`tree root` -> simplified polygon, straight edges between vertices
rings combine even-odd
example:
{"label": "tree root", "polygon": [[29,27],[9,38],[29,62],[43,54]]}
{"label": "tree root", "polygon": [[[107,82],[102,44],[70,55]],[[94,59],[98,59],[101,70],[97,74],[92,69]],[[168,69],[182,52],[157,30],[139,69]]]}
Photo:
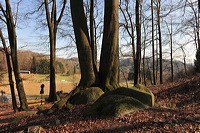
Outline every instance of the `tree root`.
{"label": "tree root", "polygon": [[48,115],[63,107],[68,101],[70,97],[74,96],[75,94],[80,92],[83,88],[84,87],[77,87],[77,88],[73,90],[65,97],[61,99],[57,102],[47,111],[47,115]]}

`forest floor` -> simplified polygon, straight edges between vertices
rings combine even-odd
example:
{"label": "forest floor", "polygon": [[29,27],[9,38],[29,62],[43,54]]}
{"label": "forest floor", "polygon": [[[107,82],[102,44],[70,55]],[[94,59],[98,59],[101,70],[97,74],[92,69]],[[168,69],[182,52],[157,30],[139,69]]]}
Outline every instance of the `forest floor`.
{"label": "forest floor", "polygon": [[[130,113],[124,116],[118,117],[100,117],[96,118],[92,117],[83,117],[81,112],[87,105],[81,105],[75,106],[69,111],[65,110],[64,108],[48,116],[44,115],[39,115],[34,113],[25,117],[19,117],[28,112],[24,111],[15,113],[12,110],[11,105],[5,104],[0,104],[0,132],[13,132],[25,130],[28,127],[39,125],[43,128],[42,132],[50,133],[51,132],[114,132],[112,133],[121,132],[159,132],[176,132],[181,133],[185,132],[200,133],[200,75],[199,75],[189,79],[183,79],[179,81],[174,83],[170,83],[162,85],[151,86],[147,87],[150,88],[154,94],[156,99],[156,106],[141,110]],[[31,107],[32,112],[37,110],[35,105]],[[53,104],[46,104],[42,106],[50,107]],[[15,119],[18,117],[20,120]]]}

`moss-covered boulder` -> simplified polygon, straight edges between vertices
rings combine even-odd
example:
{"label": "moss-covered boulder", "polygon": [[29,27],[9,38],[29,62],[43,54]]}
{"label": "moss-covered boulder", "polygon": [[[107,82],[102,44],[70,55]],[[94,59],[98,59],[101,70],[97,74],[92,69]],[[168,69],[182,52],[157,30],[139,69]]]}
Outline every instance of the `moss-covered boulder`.
{"label": "moss-covered boulder", "polygon": [[80,104],[85,104],[94,102],[103,94],[105,93],[98,87],[90,87],[82,90],[78,93],[71,97],[70,100],[69,100],[71,104],[77,104],[75,105]]}
{"label": "moss-covered boulder", "polygon": [[97,100],[94,104],[84,110],[83,113],[84,116],[122,116],[133,111],[140,109],[146,108],[147,106],[143,104],[143,103],[138,100],[131,97],[122,95],[117,95],[117,94],[115,95],[108,95],[102,98]]}
{"label": "moss-covered boulder", "polygon": [[115,90],[105,93],[92,105],[88,107],[83,111],[83,115],[86,116],[96,115],[101,116],[121,116],[123,115],[139,109],[143,109],[150,106],[154,106],[154,96],[152,92],[145,87],[143,86],[139,86],[143,88],[135,88],[137,87],[129,88],[121,87]]}
{"label": "moss-covered boulder", "polygon": [[141,84],[137,84],[134,88],[133,86],[133,89],[139,89],[140,91],[152,94],[152,92],[145,86]]}
{"label": "moss-covered boulder", "polygon": [[113,91],[108,92],[103,95],[99,98],[102,98],[109,95],[116,95],[114,94],[120,95],[129,96],[134,98],[138,100],[144,104],[150,106],[154,106],[154,97],[153,93],[149,90],[147,92],[147,87],[145,90],[136,88],[137,87],[129,88],[121,87]]}

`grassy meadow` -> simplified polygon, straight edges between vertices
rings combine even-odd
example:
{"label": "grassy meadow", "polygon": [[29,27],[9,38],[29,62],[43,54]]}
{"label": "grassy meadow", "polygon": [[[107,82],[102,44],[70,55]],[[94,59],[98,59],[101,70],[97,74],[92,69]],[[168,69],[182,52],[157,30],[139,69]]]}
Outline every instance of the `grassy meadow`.
{"label": "grassy meadow", "polygon": [[[43,84],[45,85],[44,90],[44,95],[48,95],[49,94],[49,90],[50,86],[49,87],[50,82],[50,78],[48,74],[21,74],[21,78],[22,77],[25,90],[25,92],[27,96],[36,95],[40,95],[40,85]],[[69,92],[76,87],[76,83],[78,83],[80,79],[80,75],[76,74],[77,75],[73,75],[67,76],[63,74],[56,74],[56,90],[58,91]],[[3,82],[2,80],[0,83],[0,92],[1,90],[5,91],[5,94],[10,94],[10,89],[7,74],[4,74]],[[17,95],[17,91],[15,91],[16,93]]]}

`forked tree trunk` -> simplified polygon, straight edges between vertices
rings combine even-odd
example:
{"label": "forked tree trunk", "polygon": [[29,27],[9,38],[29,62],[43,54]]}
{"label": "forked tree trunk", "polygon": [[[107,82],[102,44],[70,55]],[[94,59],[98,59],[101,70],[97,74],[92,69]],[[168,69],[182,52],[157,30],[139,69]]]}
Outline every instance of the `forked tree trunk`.
{"label": "forked tree trunk", "polygon": [[60,22],[62,18],[64,11],[67,0],[64,0],[62,4],[62,8],[57,20],[57,15],[56,0],[53,0],[52,3],[52,8],[50,13],[49,6],[49,1],[47,0],[45,0],[45,5],[46,17],[49,31],[50,47],[50,86],[49,97],[48,101],[51,102],[55,101],[57,100],[56,93],[56,82],[55,71],[56,63],[55,65],[56,53],[56,38],[58,25]]}
{"label": "forked tree trunk", "polygon": [[101,53],[100,64],[100,69],[99,71],[100,75],[101,87],[103,90],[104,91],[110,91],[119,87],[119,39],[118,35],[119,33],[118,14],[118,0],[105,0],[104,28],[103,40]]}
{"label": "forked tree trunk", "polygon": [[103,42],[101,58],[100,71],[101,79],[99,80],[97,69],[93,62],[93,56],[89,38],[89,34],[88,31],[86,18],[84,12],[83,4],[83,0],[70,0],[72,18],[75,36],[77,49],[78,53],[79,61],[81,72],[81,78],[79,84],[77,88],[70,92],[68,96],[62,99],[52,106],[52,108],[48,111],[48,115],[49,114],[60,108],[64,105],[65,105],[69,98],[87,87],[95,86],[99,86],[100,85],[103,89],[104,87],[104,91],[108,91],[117,88],[119,85],[119,74],[118,66],[119,61],[118,46],[118,1],[116,0],[107,0],[105,1],[106,5],[105,12],[106,10],[105,17],[105,22]]}
{"label": "forked tree trunk", "polygon": [[9,39],[11,51],[11,55],[13,67],[16,83],[16,85],[19,97],[20,105],[20,110],[24,110],[28,109],[28,105],[25,92],[24,89],[24,88],[21,76],[20,77],[20,72],[18,64],[17,49],[17,39],[14,21],[13,18],[12,12],[10,4],[10,0],[5,0],[6,6],[6,13],[4,15],[6,19],[7,23],[6,22],[7,26]]}

